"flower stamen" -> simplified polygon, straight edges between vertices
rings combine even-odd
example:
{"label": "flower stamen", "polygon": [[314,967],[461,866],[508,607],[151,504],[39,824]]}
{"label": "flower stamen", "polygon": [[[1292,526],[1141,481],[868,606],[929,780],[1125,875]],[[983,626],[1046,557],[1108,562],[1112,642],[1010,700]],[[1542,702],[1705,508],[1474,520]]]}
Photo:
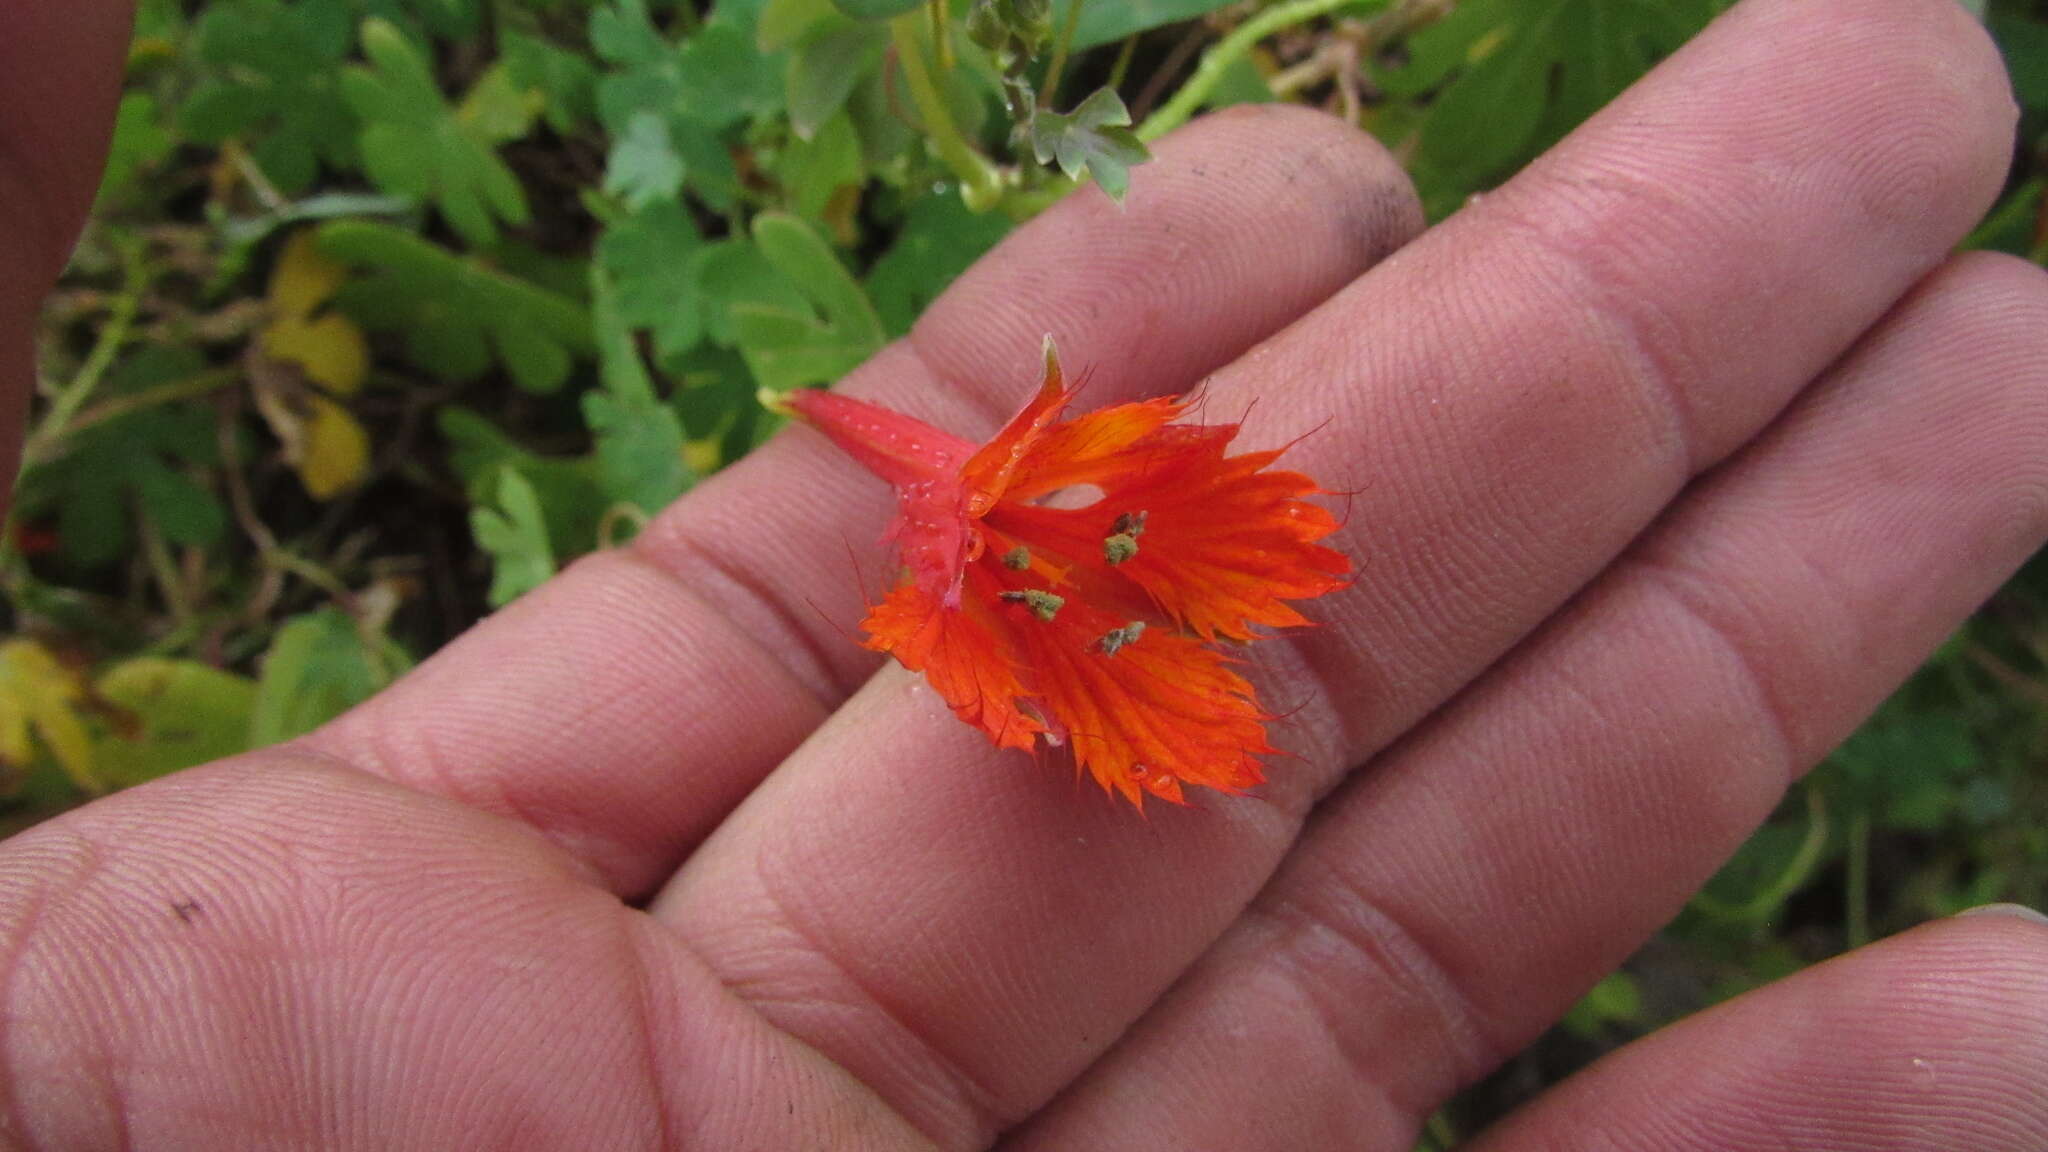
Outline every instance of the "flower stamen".
{"label": "flower stamen", "polygon": [[1123,648],[1137,642],[1145,630],[1146,624],[1142,621],[1132,621],[1123,627],[1109,631],[1098,640],[1097,645],[1106,657],[1113,657]]}
{"label": "flower stamen", "polygon": [[1036,618],[1043,622],[1051,622],[1065,603],[1065,599],[1057,594],[1037,589],[1022,590],[1007,590],[999,593],[1000,598],[1005,601],[1024,603]]}

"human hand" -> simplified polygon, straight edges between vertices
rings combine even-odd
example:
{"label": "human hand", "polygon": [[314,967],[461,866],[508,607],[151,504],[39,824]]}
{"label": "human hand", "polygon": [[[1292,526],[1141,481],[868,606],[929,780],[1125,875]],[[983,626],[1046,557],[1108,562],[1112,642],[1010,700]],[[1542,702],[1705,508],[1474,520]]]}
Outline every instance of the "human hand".
{"label": "human hand", "polygon": [[[807,430],[791,431],[681,499],[630,548],[593,557],[480,626],[383,695],[313,736],[102,800],[0,847],[6,1146],[50,1148],[1405,1148],[1436,1103],[1529,1040],[1670,915],[1812,764],[2048,534],[2048,283],[2022,263],[1945,256],[1998,188],[2013,115],[1996,55],[1977,27],[1944,0],[1751,0],[1521,177],[1425,236],[1398,168],[1356,132],[1299,109],[1224,113],[1164,141],[1121,211],[1086,191],[1019,232],[844,387],[968,435],[990,431],[1031,390],[1043,331],[1094,375],[1090,403],[1206,385],[1214,411],[1250,411],[1245,447],[1303,439],[1287,462],[1344,490],[1356,585],[1309,606],[1323,626],[1260,647],[1283,758],[1257,797],[1134,813],[1063,774],[990,749],[914,678],[848,643],[863,581],[848,559],[889,517],[889,494]],[[1480,1141],[1487,1149],[2048,1148],[2048,927],[1991,915],[1929,925],[1727,1004],[1615,1055]],[[46,273],[91,184],[78,113],[103,114],[117,41],[104,4],[0,12],[0,249]],[[0,298],[0,351],[24,348],[29,292]]]}

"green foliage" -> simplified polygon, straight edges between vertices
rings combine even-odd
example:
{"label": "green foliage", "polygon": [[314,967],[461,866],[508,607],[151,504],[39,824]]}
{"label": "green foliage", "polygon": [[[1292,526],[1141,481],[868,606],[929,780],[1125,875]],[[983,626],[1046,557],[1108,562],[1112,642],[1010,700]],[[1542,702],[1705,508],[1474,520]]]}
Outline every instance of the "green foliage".
{"label": "green foliage", "polygon": [[557,569],[537,493],[529,482],[515,469],[506,465],[498,471],[495,501],[490,505],[479,504],[471,513],[473,530],[479,547],[492,558],[494,573],[487,599],[498,608],[546,581]]}
{"label": "green foliage", "polygon": [[261,660],[261,669],[250,716],[250,745],[258,747],[281,742],[313,730],[378,691],[411,666],[410,658],[395,642],[337,608],[324,608],[284,621]]}
{"label": "green foliage", "polygon": [[355,123],[341,92],[340,66],[350,52],[355,23],[347,5],[336,0],[305,0],[289,6],[280,0],[226,0],[206,8],[194,25],[191,50],[203,67],[202,79],[180,107],[179,127],[194,142],[218,145],[239,139],[271,182],[286,195],[299,195],[314,183],[322,162],[338,171],[356,163]]}
{"label": "green foliage", "polygon": [[914,201],[905,213],[903,226],[890,249],[871,265],[865,286],[888,335],[902,336],[945,286],[999,241],[1008,232],[1005,220],[968,211],[957,196],[931,193]]}
{"label": "green foliage", "polygon": [[693,480],[684,457],[684,430],[678,414],[660,401],[626,323],[619,315],[607,285],[599,281],[597,310],[602,352],[601,387],[583,395],[583,415],[594,436],[599,488],[616,505],[624,505],[643,517],[661,509],[683,492]]}
{"label": "green foliage", "polygon": [[549,457],[522,447],[483,416],[452,405],[438,412],[437,427],[450,449],[449,465],[463,484],[468,501],[475,506],[497,503],[501,471],[515,470],[534,491],[542,507],[551,549],[556,555],[576,555],[592,550],[600,523],[609,504],[600,482],[596,462],[588,457]]}
{"label": "green foliage", "polygon": [[[762,102],[754,68],[705,67],[712,54],[669,39],[655,24],[643,0],[620,0],[592,12],[589,38],[595,51],[610,67],[596,83],[598,117],[614,141],[607,169],[605,189],[640,206],[677,196],[685,182],[710,205],[722,212],[734,208],[740,193],[738,172],[719,134]],[[728,44],[736,30],[716,17],[703,33]],[[711,77],[721,75],[736,86],[730,93],[711,87]]]}
{"label": "green foliage", "polygon": [[732,327],[744,358],[761,386],[773,392],[833,381],[879,350],[884,342],[880,319],[863,291],[819,235],[793,216],[763,213],[755,222],[754,240],[762,256],[802,295],[806,306],[792,309],[779,302],[744,300],[731,305]]}
{"label": "green foliage", "polygon": [[2048,19],[2030,17],[2015,7],[2001,9],[1990,18],[1990,25],[1999,43],[2010,74],[2016,98],[2025,108],[2036,111],[2048,111]]}
{"label": "green foliage", "polygon": [[2005,196],[1965,246],[2002,251],[2048,265],[2048,200],[2042,193],[2048,185],[2048,14],[2020,0],[2001,0],[1991,6],[1987,21],[2001,48],[2012,79],[2015,96],[2022,108],[2020,131],[2022,144],[2014,178]]}
{"label": "green foliage", "polygon": [[537,98],[546,123],[558,134],[571,134],[595,116],[596,69],[589,59],[540,37],[509,29],[501,35],[502,61],[506,76],[529,99]]}
{"label": "green foliage", "polygon": [[859,83],[877,68],[890,41],[885,30],[874,26],[827,20],[822,20],[793,47],[786,76],[786,103],[793,132],[800,138],[809,138],[819,127],[843,108]]}
{"label": "green foliage", "polygon": [[1624,971],[1610,974],[1567,1013],[1562,1023],[1563,1029],[1588,1039],[1601,1039],[1612,1027],[1638,1025],[1645,1016],[1644,996],[1639,981],[1629,973]]}
{"label": "green foliage", "polygon": [[404,333],[406,353],[414,364],[443,379],[460,382],[478,378],[497,360],[518,386],[537,393],[555,390],[566,382],[576,358],[593,352],[589,314],[581,303],[496,269],[476,257],[461,257],[399,229],[372,221],[343,219],[320,227],[320,246],[328,255],[372,274],[341,289],[336,303],[367,328]]}
{"label": "green foliage", "polygon": [[915,10],[922,6],[926,0],[832,0],[833,4],[849,17],[864,20],[884,19]]}
{"label": "green foliage", "polygon": [[250,680],[195,661],[142,657],[118,664],[99,679],[94,690],[102,703],[112,709],[116,721],[94,746],[94,767],[104,781],[116,787],[140,783],[180,769],[220,759],[243,751],[250,743],[257,688]]}
{"label": "green foliage", "polygon": [[138,175],[162,162],[174,146],[176,140],[162,122],[163,117],[157,100],[146,92],[127,92],[119,104],[107,163],[98,197],[99,207],[127,195]]}
{"label": "green foliage", "polygon": [[1412,161],[1415,177],[1434,216],[1452,209],[1471,189],[1496,181],[1560,138],[1704,25],[1716,7],[1710,0],[1464,0],[1448,17],[1411,38],[1407,66],[1380,74],[1380,83],[1394,95],[1430,98],[1421,117]]}
{"label": "green foliage", "polygon": [[[62,557],[77,568],[97,568],[116,561],[132,545],[135,517],[144,518],[171,543],[204,548],[223,536],[227,514],[203,475],[218,462],[218,440],[212,415],[203,408],[166,406],[140,409],[71,434],[62,455],[28,467],[21,479],[20,514],[32,520],[51,519]],[[204,365],[193,349],[166,347],[142,351],[109,373],[104,389],[114,397],[129,396],[193,375]]]}
{"label": "green foliage", "polygon": [[372,66],[351,66],[342,75],[342,93],[364,125],[357,139],[366,173],[382,191],[434,202],[452,227],[473,245],[495,244],[499,222],[516,225],[528,221],[527,201],[517,178],[494,152],[497,145],[525,134],[528,118],[516,90],[500,72],[492,71],[477,83],[459,109],[446,104],[423,55],[391,23],[373,18],[362,25],[362,47]]}
{"label": "green foliage", "polygon": [[1082,5],[1075,27],[1073,47],[1084,49],[1110,43],[1163,26],[1204,16],[1228,5],[1233,0],[1124,0],[1118,3],[1104,3],[1097,0],[1059,0],[1057,20],[1065,20],[1069,9],[1078,2]]}
{"label": "green foliage", "polygon": [[605,231],[597,246],[597,262],[615,286],[613,306],[624,325],[652,333],[657,357],[666,361],[689,351],[704,337],[706,328],[705,305],[700,287],[699,255],[707,249],[703,238],[690,213],[677,202],[657,203],[617,221]]}
{"label": "green foliage", "polygon": [[1103,88],[1092,95],[1069,115],[1040,110],[1033,123],[1032,146],[1040,163],[1056,162],[1068,177],[1077,177],[1085,170],[1112,199],[1121,200],[1129,185],[1129,168],[1150,159],[1148,151],[1129,128],[1131,116],[1114,90]]}

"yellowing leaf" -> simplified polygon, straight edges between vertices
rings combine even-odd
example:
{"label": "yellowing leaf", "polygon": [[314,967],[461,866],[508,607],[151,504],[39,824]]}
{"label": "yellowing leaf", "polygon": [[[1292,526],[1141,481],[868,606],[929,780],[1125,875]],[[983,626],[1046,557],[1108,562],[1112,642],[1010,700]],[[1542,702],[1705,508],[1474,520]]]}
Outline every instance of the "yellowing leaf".
{"label": "yellowing leaf", "polygon": [[317,246],[311,231],[300,231],[287,242],[273,270],[268,295],[272,308],[279,316],[306,317],[333,295],[347,277],[346,267],[324,255]]}
{"label": "yellowing leaf", "polygon": [[104,789],[94,769],[91,742],[77,711],[86,694],[81,679],[41,645],[31,640],[16,639],[0,643],[0,756],[15,766],[26,766],[33,758],[36,738],[48,748],[55,760],[80,788],[94,793]]}
{"label": "yellowing leaf", "polygon": [[327,501],[362,482],[370,462],[368,434],[346,407],[308,386],[300,374],[281,362],[258,354],[248,357],[253,397],[260,414],[282,445],[284,458],[296,469],[310,496]]}
{"label": "yellowing leaf", "polygon": [[273,271],[269,299],[272,315],[248,361],[256,406],[282,444],[286,460],[296,468],[310,496],[325,501],[360,484],[369,467],[368,433],[347,409],[319,389],[344,397],[359,391],[368,375],[368,342],[354,321],[339,313],[314,314],[347,279],[346,266],[323,255],[310,232],[301,232],[288,241]]}
{"label": "yellowing leaf", "polygon": [[688,440],[684,443],[683,452],[686,465],[697,475],[706,475],[717,470],[723,461],[719,439],[715,437]]}
{"label": "yellowing leaf", "polygon": [[336,394],[349,395],[359,390],[367,376],[369,352],[364,334],[350,319],[337,313],[330,313],[317,319],[307,319],[297,315],[281,315],[267,326],[261,336],[262,350],[272,358],[298,365],[310,380]]}
{"label": "yellowing leaf", "polygon": [[95,751],[97,764],[104,777],[118,787],[139,783],[173,771],[247,750],[256,686],[253,681],[195,661],[140,656],[115,665],[97,679],[96,692],[101,700],[115,710],[120,720],[100,738]]}
{"label": "yellowing leaf", "polygon": [[307,424],[304,458],[294,462],[309,493],[316,499],[327,500],[359,484],[369,468],[369,443],[367,433],[351,413],[337,403],[324,397],[313,397],[310,419]]}

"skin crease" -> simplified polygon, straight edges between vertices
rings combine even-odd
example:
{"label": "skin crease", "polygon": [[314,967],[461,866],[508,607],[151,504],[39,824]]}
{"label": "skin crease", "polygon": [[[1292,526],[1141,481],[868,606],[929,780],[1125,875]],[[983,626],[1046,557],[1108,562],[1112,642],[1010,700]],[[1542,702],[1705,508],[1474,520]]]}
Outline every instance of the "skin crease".
{"label": "skin crease", "polygon": [[[1803,771],[2048,534],[2048,281],[2003,258],[1944,259],[2002,178],[2013,113],[1991,45],[1947,0],[1750,0],[1528,173],[1426,236],[1392,162],[1342,125],[1287,108],[1212,116],[1164,143],[1121,213],[1089,190],[1019,232],[845,386],[966,435],[985,435],[1029,389],[1039,334],[1055,328],[1071,364],[1095,366],[1101,402],[1208,382],[1254,448],[1316,431],[1287,461],[1357,495],[1347,520],[1359,585],[1316,604],[1320,626],[1260,668],[1269,698],[1299,701],[1262,797],[1132,814],[1021,756],[994,757],[906,674],[874,668],[846,639],[887,497],[814,436],[796,429],[679,501],[633,549],[588,560],[455,643],[385,695],[313,737],[107,798],[0,845],[0,1148],[189,1148],[1410,1148],[1418,1116],[1530,1036],[1667,917]],[[1615,1055],[1491,1134],[1487,1149],[2048,1149],[2048,926],[1996,914],[1932,924],[1728,1004]],[[0,252],[15,269],[0,304],[0,384],[23,406],[29,318],[91,194],[126,15],[104,1],[0,10]]]}

